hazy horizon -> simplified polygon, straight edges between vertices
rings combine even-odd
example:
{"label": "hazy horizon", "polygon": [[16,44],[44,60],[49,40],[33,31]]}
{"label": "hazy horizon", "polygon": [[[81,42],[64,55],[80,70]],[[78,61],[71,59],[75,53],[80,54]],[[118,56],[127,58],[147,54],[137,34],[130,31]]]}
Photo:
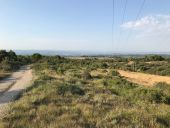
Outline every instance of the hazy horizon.
{"label": "hazy horizon", "polygon": [[102,55],[106,56],[110,55],[108,56],[117,55],[115,56],[119,55],[117,56],[126,55],[124,56],[129,55],[133,55],[131,56],[136,55],[170,55],[170,52],[108,52],[94,51],[78,50],[80,51],[76,50],[78,51],[60,50],[12,50],[17,53],[15,54],[22,55],[31,55],[35,53],[39,53],[43,55],[59,55],[63,56],[61,55],[66,56],[78,56],[87,55],[92,56],[94,55],[99,56],[97,55],[101,56],[99,55],[103,56]]}

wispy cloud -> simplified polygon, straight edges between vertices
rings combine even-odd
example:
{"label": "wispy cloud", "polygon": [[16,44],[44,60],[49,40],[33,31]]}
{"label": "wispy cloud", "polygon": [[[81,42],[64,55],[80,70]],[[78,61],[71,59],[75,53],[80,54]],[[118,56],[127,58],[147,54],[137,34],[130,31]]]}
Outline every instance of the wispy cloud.
{"label": "wispy cloud", "polygon": [[148,36],[150,35],[154,36],[152,35],[170,35],[170,15],[153,15],[151,16],[146,16],[136,21],[130,21],[125,23],[121,25],[122,28],[127,29],[139,31]]}

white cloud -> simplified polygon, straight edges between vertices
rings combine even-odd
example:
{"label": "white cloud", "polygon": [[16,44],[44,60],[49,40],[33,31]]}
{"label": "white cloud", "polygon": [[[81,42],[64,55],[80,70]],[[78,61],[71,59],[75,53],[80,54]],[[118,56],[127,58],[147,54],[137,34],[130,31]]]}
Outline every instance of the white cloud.
{"label": "white cloud", "polygon": [[147,16],[137,21],[131,21],[126,23],[122,25],[123,28],[130,29],[145,29],[147,27],[153,27],[157,25],[158,23],[157,19],[156,21],[154,17],[150,16]]}
{"label": "white cloud", "polygon": [[120,26],[125,29],[137,30],[143,32],[145,32],[156,35],[163,33],[164,34],[170,34],[170,15],[155,15],[151,16],[146,16],[136,21],[130,21],[125,23]]}
{"label": "white cloud", "polygon": [[146,51],[165,52],[169,52],[170,50],[170,15],[149,15],[151,16],[146,16],[141,18],[141,19],[134,21],[130,21],[123,24],[120,26],[125,30],[131,30],[129,31],[124,31],[127,32],[131,32],[130,40],[128,45],[135,49],[137,51],[144,50],[142,51]]}

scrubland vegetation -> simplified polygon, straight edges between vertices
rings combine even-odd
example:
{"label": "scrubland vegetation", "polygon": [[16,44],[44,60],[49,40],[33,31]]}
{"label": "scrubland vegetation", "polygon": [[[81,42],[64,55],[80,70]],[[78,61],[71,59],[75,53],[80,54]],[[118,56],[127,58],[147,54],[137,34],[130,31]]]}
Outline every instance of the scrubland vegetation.
{"label": "scrubland vegetation", "polygon": [[11,50],[8,52],[4,50],[0,50],[0,71],[3,72],[8,72],[13,71],[17,69],[21,66],[29,63],[29,61],[30,61],[28,57],[24,56],[18,56]]}
{"label": "scrubland vegetation", "polygon": [[4,77],[8,77],[11,73],[11,72],[16,70],[19,69],[20,66],[30,63],[27,61],[29,61],[28,57],[22,56],[18,56],[14,53],[16,52],[10,51],[8,52],[4,50],[0,50],[0,80],[6,78]]}
{"label": "scrubland vegetation", "polygon": [[129,58],[128,57],[127,62],[132,62],[130,63],[124,63],[121,68],[125,70],[141,72],[152,74],[160,75],[165,76],[170,76],[170,59],[166,59],[161,56],[156,55],[152,55],[150,56],[146,56],[143,58]]}
{"label": "scrubland vegetation", "polygon": [[21,66],[30,64],[35,62],[42,58],[42,55],[38,54],[37,53],[31,56],[26,56],[16,55],[14,51],[10,50],[11,51],[1,50],[0,51],[0,80],[4,78],[9,76],[12,72],[18,70]]}
{"label": "scrubland vegetation", "polygon": [[169,69],[170,63],[167,59],[161,58],[154,60],[149,60],[145,58],[135,59],[137,58],[120,58],[118,57],[110,59],[87,58],[82,60],[78,59],[67,59],[59,56],[49,57],[43,57],[37,54],[32,58],[34,58],[32,66],[33,70],[34,70],[35,80],[33,84],[20,98],[20,99],[11,105],[11,109],[8,115],[1,122],[1,127],[10,128],[68,128],[93,128],[132,127],[147,127],[151,128],[166,127],[170,127],[170,86],[165,83],[158,83],[152,87],[147,87],[129,82],[124,78],[120,76],[116,69],[121,69],[164,75],[170,75]]}

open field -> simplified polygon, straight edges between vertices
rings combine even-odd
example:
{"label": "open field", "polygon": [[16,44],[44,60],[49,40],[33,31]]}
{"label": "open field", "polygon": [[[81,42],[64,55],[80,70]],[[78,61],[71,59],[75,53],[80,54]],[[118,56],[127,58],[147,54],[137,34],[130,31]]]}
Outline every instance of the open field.
{"label": "open field", "polygon": [[105,127],[109,128],[139,127],[148,127],[153,128],[166,127],[170,127],[170,85],[161,82],[149,87],[140,85],[127,80],[119,74],[116,70],[122,67],[126,63],[125,61],[106,59],[96,59],[92,58],[84,59],[71,59],[53,56],[55,57],[45,57],[34,63],[32,67],[34,73],[37,79],[33,83],[32,87],[28,88],[26,92],[21,96],[19,100],[12,104],[8,115],[0,121],[1,127],[9,128],[13,127],[14,128],[22,127],[27,128],[37,128],[41,127],[54,128],[64,128],[69,126],[71,128],[100,128]]}
{"label": "open field", "polygon": [[154,86],[156,83],[163,82],[170,84],[170,77],[166,76],[153,75],[149,74],[141,73],[137,72],[133,72],[127,71],[119,70],[117,71],[121,74],[120,75],[126,78],[130,81],[141,85],[150,86]]}

